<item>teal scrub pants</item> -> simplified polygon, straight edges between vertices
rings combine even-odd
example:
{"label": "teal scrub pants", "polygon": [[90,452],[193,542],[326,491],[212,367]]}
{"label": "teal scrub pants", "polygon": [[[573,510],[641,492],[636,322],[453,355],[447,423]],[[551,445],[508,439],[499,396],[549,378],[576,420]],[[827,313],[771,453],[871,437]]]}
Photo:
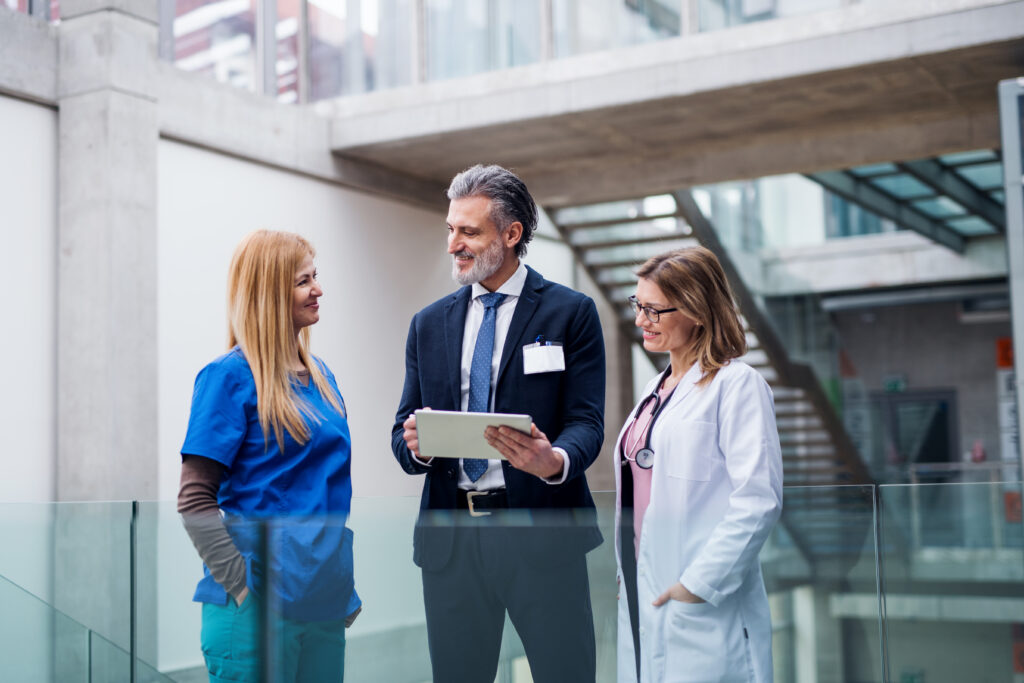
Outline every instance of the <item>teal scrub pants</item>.
{"label": "teal scrub pants", "polygon": [[323,622],[297,622],[277,617],[271,619],[273,651],[266,654],[261,646],[260,608],[251,593],[240,607],[231,597],[225,606],[204,603],[202,609],[201,644],[211,683],[260,683],[262,667],[267,667],[273,683],[342,683],[344,673],[345,619]]}

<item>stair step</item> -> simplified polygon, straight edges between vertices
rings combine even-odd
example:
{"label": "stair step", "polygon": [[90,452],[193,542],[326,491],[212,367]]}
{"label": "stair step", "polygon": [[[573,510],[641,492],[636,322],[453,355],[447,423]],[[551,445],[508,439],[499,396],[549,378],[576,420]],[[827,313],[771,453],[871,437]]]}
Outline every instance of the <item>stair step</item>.
{"label": "stair step", "polygon": [[821,431],[824,427],[822,421],[815,413],[798,416],[791,416],[787,415],[777,417],[776,422],[779,432],[812,431]]}
{"label": "stair step", "polygon": [[814,445],[831,445],[832,441],[831,436],[823,430],[799,431],[779,430],[780,442],[784,445],[792,446],[801,445],[807,446]]}
{"label": "stair step", "polygon": [[759,367],[770,366],[770,361],[765,351],[760,348],[755,348],[757,349],[748,350],[748,353],[738,359],[753,367]]}
{"label": "stair step", "polygon": [[776,417],[784,416],[811,415],[818,415],[817,411],[814,405],[810,401],[797,399],[778,401],[777,399],[775,409]]}
{"label": "stair step", "polygon": [[780,385],[772,389],[776,405],[781,402],[800,401],[806,400],[806,392],[801,388],[784,386]]}

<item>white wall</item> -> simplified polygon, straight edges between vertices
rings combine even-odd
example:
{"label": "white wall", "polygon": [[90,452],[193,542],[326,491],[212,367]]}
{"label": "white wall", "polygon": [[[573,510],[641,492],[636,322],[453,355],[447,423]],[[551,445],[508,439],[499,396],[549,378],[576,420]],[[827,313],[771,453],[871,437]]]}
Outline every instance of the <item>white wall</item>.
{"label": "white wall", "polygon": [[24,681],[50,680],[52,652],[48,646],[52,621],[45,605],[6,582],[10,581],[44,600],[52,599],[52,527],[49,507],[30,503],[52,500],[54,493],[55,448],[56,318],[56,178],[57,174],[56,113],[51,109],[0,95],[0,232],[4,256],[0,270],[0,305],[5,321],[0,339],[0,388],[0,430],[4,435],[4,446],[0,450],[0,547],[18,552],[0,552],[0,603],[19,617],[0,626],[0,661],[17,663],[9,673]]}
{"label": "white wall", "polygon": [[0,272],[0,307],[4,316],[4,332],[0,337],[0,388],[0,430],[4,435],[4,446],[0,451],[0,502],[44,501],[53,500],[55,460],[56,341],[57,119],[55,110],[0,95],[0,233],[5,257]]}

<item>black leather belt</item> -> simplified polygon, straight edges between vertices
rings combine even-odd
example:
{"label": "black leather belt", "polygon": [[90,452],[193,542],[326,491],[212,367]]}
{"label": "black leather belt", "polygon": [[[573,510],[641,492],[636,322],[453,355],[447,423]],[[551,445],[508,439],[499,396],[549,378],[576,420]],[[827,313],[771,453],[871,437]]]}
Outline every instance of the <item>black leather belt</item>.
{"label": "black leather belt", "polygon": [[506,489],[501,489],[489,491],[468,491],[458,488],[457,501],[457,509],[465,509],[469,511],[470,516],[479,517],[490,515],[492,510],[501,510],[509,507]]}

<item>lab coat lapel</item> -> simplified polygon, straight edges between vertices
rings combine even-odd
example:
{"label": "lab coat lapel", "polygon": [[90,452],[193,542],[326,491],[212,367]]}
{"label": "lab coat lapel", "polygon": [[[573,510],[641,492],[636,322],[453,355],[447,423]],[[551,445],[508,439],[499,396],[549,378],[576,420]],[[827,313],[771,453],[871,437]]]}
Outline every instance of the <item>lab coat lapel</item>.
{"label": "lab coat lapel", "polygon": [[696,386],[697,381],[701,378],[701,373],[699,363],[695,363],[686,373],[677,386],[665,410],[667,412],[676,408]]}
{"label": "lab coat lapel", "polygon": [[445,308],[445,345],[447,353],[448,367],[447,378],[449,382],[455,411],[461,409],[461,387],[462,347],[466,320],[472,288],[467,285],[454,294]]}
{"label": "lab coat lapel", "polygon": [[517,346],[523,343],[521,338],[525,331],[527,324],[534,314],[540,302],[540,291],[543,287],[544,279],[535,271],[527,266],[527,277],[515,309],[505,341],[496,382],[499,386],[502,377],[516,351]]}

